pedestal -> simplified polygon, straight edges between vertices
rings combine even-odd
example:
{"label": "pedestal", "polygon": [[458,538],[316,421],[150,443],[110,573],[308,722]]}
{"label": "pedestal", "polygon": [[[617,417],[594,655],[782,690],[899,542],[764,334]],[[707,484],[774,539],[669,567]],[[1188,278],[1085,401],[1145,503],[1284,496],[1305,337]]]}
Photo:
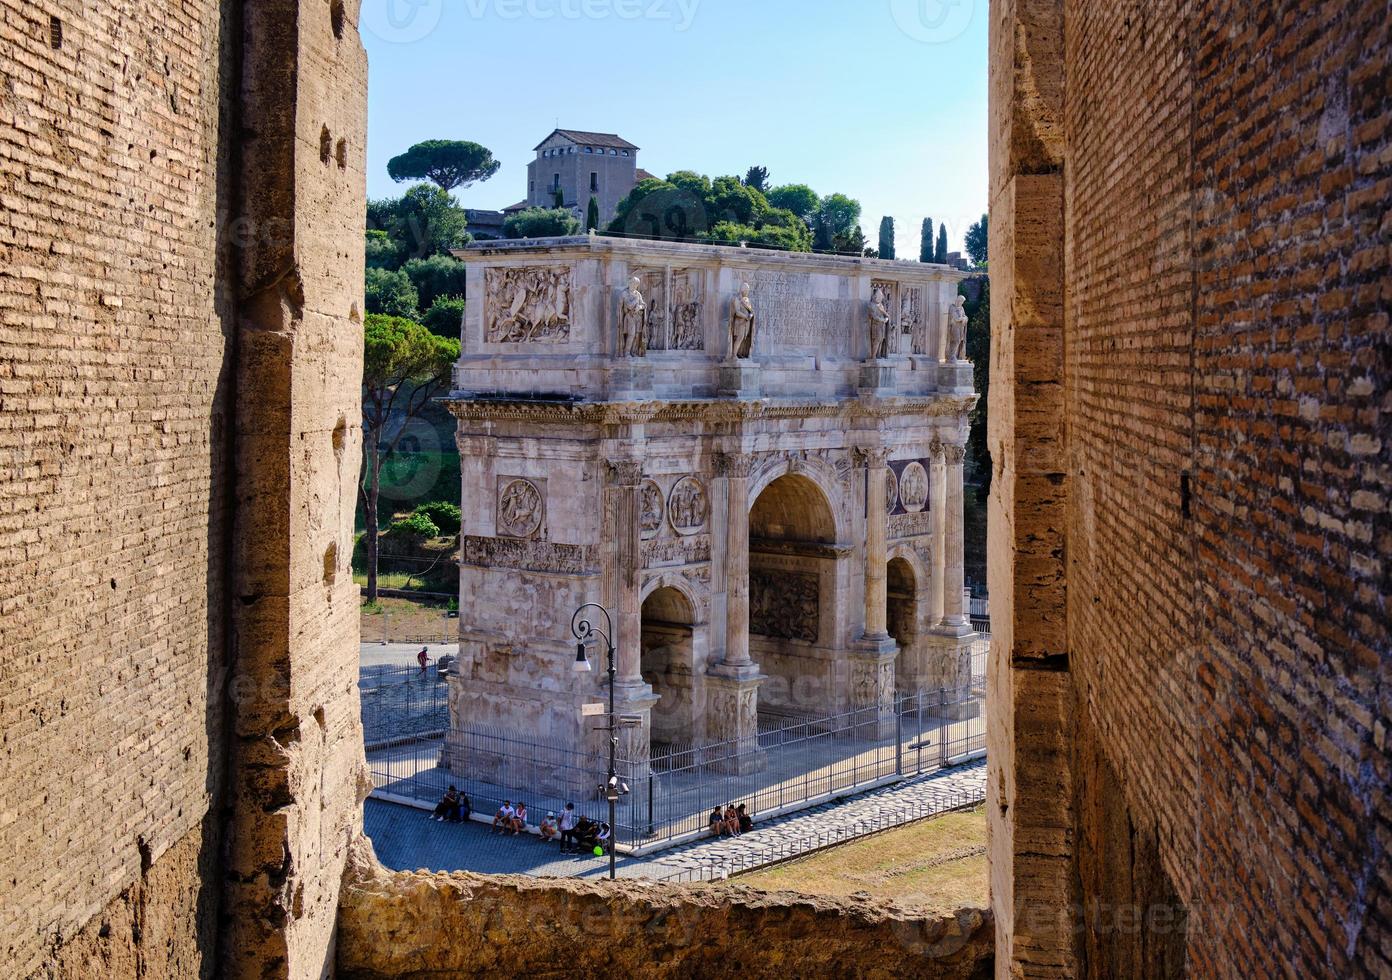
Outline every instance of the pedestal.
{"label": "pedestal", "polygon": [[895,662],[898,652],[898,644],[888,635],[880,637],[871,636],[860,639],[851,655],[851,706],[856,712],[857,737],[877,740],[892,736],[895,730]]}
{"label": "pedestal", "polygon": [[628,358],[616,362],[609,370],[610,397],[617,400],[632,397],[651,398],[653,390],[653,375],[652,366],[641,358]]}
{"label": "pedestal", "polygon": [[861,366],[859,384],[858,388],[861,394],[871,394],[889,396],[894,394],[896,385],[895,366],[890,362],[882,359],[868,362]]}
{"label": "pedestal", "polygon": [[970,627],[940,625],[932,630],[926,639],[929,666],[930,686],[942,690],[943,714],[947,717],[958,720],[971,716],[975,710],[970,702],[972,677],[971,650],[977,636]]}
{"label": "pedestal", "polygon": [[937,385],[940,390],[965,393],[974,392],[974,378],[973,365],[968,361],[950,361],[941,363],[938,367]]}
{"label": "pedestal", "polygon": [[767,755],[758,745],[757,691],[766,677],[760,674],[756,666],[733,668],[722,664],[711,668],[706,677],[707,731],[711,738],[722,743],[715,757],[704,761],[717,771],[734,775],[747,775],[764,770],[767,766]]}
{"label": "pedestal", "polygon": [[757,364],[746,360],[723,362],[718,369],[718,396],[723,397],[744,398],[751,399],[760,397],[760,370]]}

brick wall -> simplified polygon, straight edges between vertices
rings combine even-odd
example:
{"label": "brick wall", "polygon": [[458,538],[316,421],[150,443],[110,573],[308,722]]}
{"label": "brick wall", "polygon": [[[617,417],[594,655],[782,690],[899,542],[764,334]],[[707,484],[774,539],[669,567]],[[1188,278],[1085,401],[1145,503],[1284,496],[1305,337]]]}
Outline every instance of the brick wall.
{"label": "brick wall", "polygon": [[[992,689],[1005,709],[993,713],[993,875],[1007,861],[1015,871],[994,895],[1004,970],[1122,976],[1381,975],[1388,973],[1389,850],[1387,530],[1389,368],[1387,211],[1392,167],[1386,4],[1011,2],[993,6],[993,307],[1007,314],[993,354],[1012,392],[991,407],[1003,483],[993,507],[992,599],[1013,586],[1013,607],[993,653]],[[1061,434],[1035,422],[1024,399],[1059,384],[1065,464],[1048,485],[1028,482],[1029,467],[1053,458]],[[1067,704],[1027,698],[1043,651],[1068,688]],[[1063,291],[1062,360],[1043,339],[1040,297]],[[1060,176],[1064,204],[1055,212],[1029,190]],[[1051,603],[1028,603],[1045,584],[1056,590]],[[1064,242],[1062,267],[1051,272],[1054,243]]]}
{"label": "brick wall", "polygon": [[[217,830],[208,816],[223,784],[224,717],[219,707],[228,649],[219,606],[210,598],[224,586],[227,557],[230,300],[215,284],[223,264],[215,232],[228,189],[218,140],[229,59],[220,45],[228,24],[215,0],[180,4],[152,21],[146,4],[123,0],[100,3],[0,1],[0,732],[0,973],[28,975],[121,892],[134,888],[137,904],[160,903],[170,912],[147,966],[191,973],[208,967],[218,887],[198,882],[197,868],[217,847]],[[147,872],[177,845],[189,876],[174,880]],[[129,929],[113,938],[112,947],[132,943]]]}
{"label": "brick wall", "polygon": [[357,593],[348,570],[358,461],[366,68],[353,1],[191,2],[158,10],[132,0],[38,5],[0,0],[0,733],[0,975],[321,976],[331,952],[341,876],[350,843],[360,833],[364,772],[356,690]]}

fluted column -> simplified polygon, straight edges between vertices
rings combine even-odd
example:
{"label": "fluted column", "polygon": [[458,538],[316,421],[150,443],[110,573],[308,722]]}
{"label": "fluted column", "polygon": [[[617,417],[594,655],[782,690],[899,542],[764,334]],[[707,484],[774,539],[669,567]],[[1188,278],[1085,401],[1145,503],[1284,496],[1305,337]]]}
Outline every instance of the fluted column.
{"label": "fluted column", "polygon": [[881,448],[860,448],[857,452],[867,471],[866,489],[867,497],[866,511],[865,588],[865,622],[864,635],[868,638],[887,638],[887,517],[886,482],[888,450]]}
{"label": "fluted column", "polygon": [[945,612],[944,595],[946,556],[947,496],[947,481],[945,447],[936,439],[930,444],[930,505],[932,536],[932,580],[929,598],[929,610],[930,622],[935,626],[942,623]]}
{"label": "fluted column", "polygon": [[964,464],[966,451],[963,445],[947,445],[946,450],[946,499],[945,570],[943,594],[944,610],[942,625],[958,631],[969,624],[964,601]]}
{"label": "fluted column", "polygon": [[725,549],[726,603],[726,625],[724,665],[731,667],[745,667],[752,664],[749,649],[749,481],[753,463],[752,456],[728,453],[717,458],[717,472],[725,480],[727,505]]}
{"label": "fluted column", "polygon": [[620,685],[630,687],[642,685],[641,669],[640,532],[642,462],[637,460],[610,460],[608,464],[607,509],[611,515],[612,569],[612,587],[616,618],[617,680]]}

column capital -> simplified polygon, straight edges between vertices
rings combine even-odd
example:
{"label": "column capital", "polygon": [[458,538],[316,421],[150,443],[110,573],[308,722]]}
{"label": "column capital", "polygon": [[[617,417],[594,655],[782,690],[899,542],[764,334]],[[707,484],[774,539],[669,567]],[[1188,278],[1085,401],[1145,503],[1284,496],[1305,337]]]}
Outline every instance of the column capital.
{"label": "column capital", "polygon": [[963,465],[966,457],[966,445],[952,444],[944,446],[946,459],[949,465],[958,466]]}
{"label": "column capital", "polygon": [[608,480],[611,485],[623,487],[636,487],[641,484],[643,476],[643,464],[641,460],[627,459],[612,459],[605,461],[606,473]]}
{"label": "column capital", "polygon": [[752,474],[755,464],[755,458],[752,454],[744,453],[717,453],[714,457],[714,469],[718,477],[733,478],[747,478]]}
{"label": "column capital", "polygon": [[945,446],[939,439],[935,438],[931,441],[929,448],[930,455],[934,461],[941,462],[945,454]]}
{"label": "column capital", "polygon": [[891,454],[892,450],[886,447],[856,447],[852,450],[854,458],[858,464],[868,469],[880,468],[885,466]]}

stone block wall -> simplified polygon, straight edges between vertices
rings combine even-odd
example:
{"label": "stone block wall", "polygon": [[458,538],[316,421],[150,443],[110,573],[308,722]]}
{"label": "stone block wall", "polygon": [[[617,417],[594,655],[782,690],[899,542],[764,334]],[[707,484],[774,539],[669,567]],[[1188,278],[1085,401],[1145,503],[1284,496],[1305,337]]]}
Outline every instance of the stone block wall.
{"label": "stone block wall", "polygon": [[999,472],[992,512],[992,875],[1003,971],[1120,976],[1375,975],[1389,972],[1388,793],[1388,446],[1387,199],[1392,167],[1385,4],[1013,2],[992,6],[992,193],[993,367],[992,446]]}
{"label": "stone block wall", "polygon": [[926,917],[868,900],[815,898],[787,893],[767,893],[736,885],[658,885],[636,881],[604,882],[466,874],[401,874],[382,871],[364,844],[345,884],[337,952],[338,976],[344,980],[368,980],[413,976],[617,976],[655,978],[730,975],[756,980],[793,977],[902,978],[978,978],[990,974],[994,941],[990,913],[976,908]]}

